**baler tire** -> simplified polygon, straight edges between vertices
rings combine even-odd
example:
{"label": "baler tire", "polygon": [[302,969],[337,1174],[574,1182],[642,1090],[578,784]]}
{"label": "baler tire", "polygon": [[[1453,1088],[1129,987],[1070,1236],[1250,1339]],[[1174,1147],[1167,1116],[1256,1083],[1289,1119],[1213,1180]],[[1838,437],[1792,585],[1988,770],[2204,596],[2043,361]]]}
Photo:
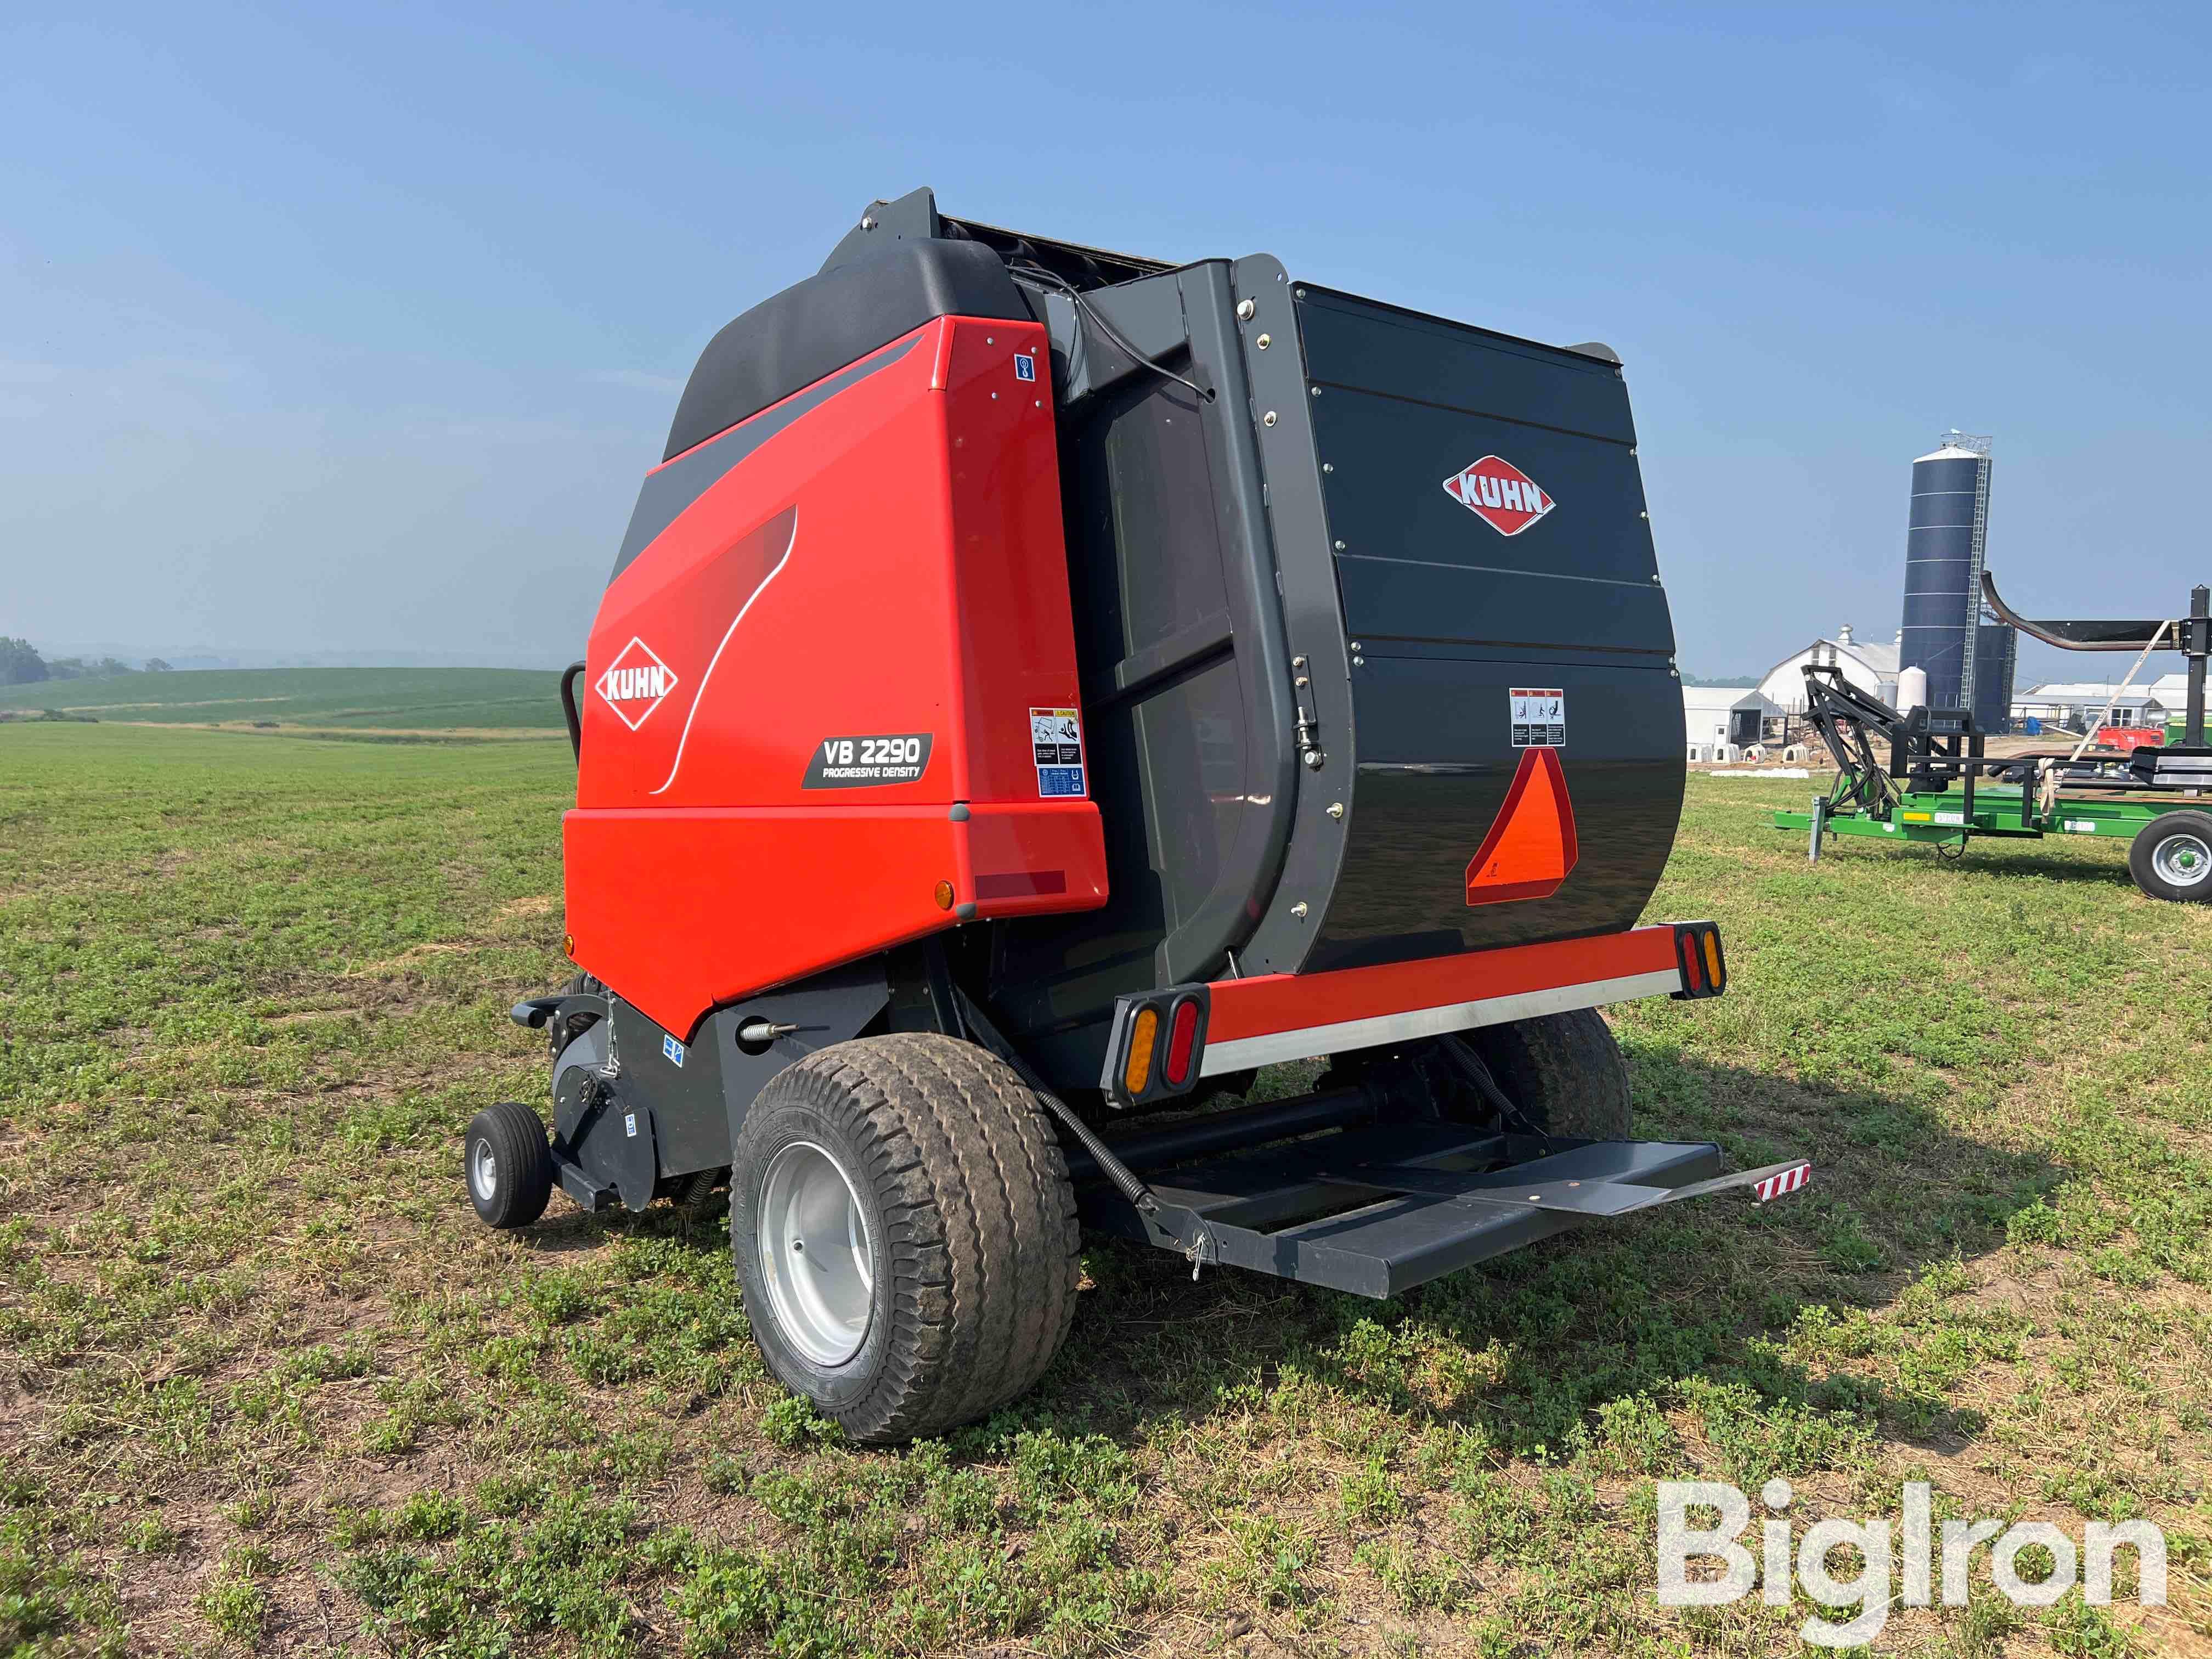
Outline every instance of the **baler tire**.
{"label": "baler tire", "polygon": [[1628,1070],[1611,1029],[1595,1009],[1579,1009],[1481,1028],[1466,1033],[1467,1038],[1488,1064],[1500,1087],[1534,1126],[1547,1133],[1595,1140],[1629,1139],[1632,1110]]}
{"label": "baler tire", "polygon": [[[2159,814],[2139,831],[2130,843],[2129,867],[2136,886],[2148,897],[2174,902],[2212,902],[2212,815],[2191,810]],[[2179,868],[2169,842],[2179,843],[2198,862],[2186,873]]]}
{"label": "baler tire", "polygon": [[[740,1285],[757,1342],[772,1374],[864,1443],[889,1443],[931,1436],[981,1418],[1034,1386],[1058,1352],[1072,1322],[1081,1267],[1075,1198],[1060,1148],[1042,1103],[1006,1063],[978,1047],[936,1033],[899,1033],[833,1044],[778,1073],[750,1106],[736,1140],[731,1187],[731,1232]],[[848,1358],[822,1364],[782,1325],[760,1237],[771,1164],[794,1146],[827,1155],[858,1208],[870,1262],[866,1328]]]}
{"label": "baler tire", "polygon": [[463,1173],[471,1202],[482,1221],[496,1230],[512,1230],[534,1224],[544,1212],[556,1176],[544,1124],[531,1107],[512,1101],[497,1103],[476,1115],[465,1136]]}

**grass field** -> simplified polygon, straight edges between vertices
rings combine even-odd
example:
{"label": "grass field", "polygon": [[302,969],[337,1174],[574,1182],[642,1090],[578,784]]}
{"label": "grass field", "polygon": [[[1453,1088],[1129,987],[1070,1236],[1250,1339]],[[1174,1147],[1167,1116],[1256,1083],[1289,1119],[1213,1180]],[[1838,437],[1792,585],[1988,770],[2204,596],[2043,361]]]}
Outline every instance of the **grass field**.
{"label": "grass field", "polygon": [[479,668],[294,668],[290,669],[181,671],[0,687],[0,710],[36,714],[47,709],[90,715],[102,722],[219,725],[272,723],[277,726],[365,731],[562,729],[557,672]]}
{"label": "grass field", "polygon": [[562,744],[381,746],[102,726],[0,726],[0,1651],[544,1654],[1717,1654],[1794,1651],[1808,1604],[1667,1611],[1651,1597],[1655,1478],[1794,1482],[1792,1519],[1896,1513],[1900,1480],[1931,1480],[1941,1514],[2157,1520],[2170,1537],[2172,1606],[2134,1607],[2015,1609],[1978,1569],[1966,1608],[1895,1613],[1883,1651],[2099,1655],[2212,1650],[2212,970],[2204,913],[2139,897],[2115,846],[1979,847],[1961,862],[1844,845],[1815,867],[1759,814],[1808,785],[1699,780],[1655,915],[1717,916],[1730,940],[1734,986],[1723,1001],[1620,1010],[1645,1134],[1718,1139],[1739,1167],[1808,1152],[1816,1184],[1781,1204],[1692,1204],[1565,1237],[1384,1305],[1097,1244],[1070,1347],[1036,1394],[983,1426],[900,1452],[855,1451],[766,1380],[733,1292],[725,1220],[550,1212],[520,1237],[481,1230],[459,1179],[459,1131],[483,1102],[542,1096],[541,1048],[502,1012],[562,975],[556,817],[571,773]]}

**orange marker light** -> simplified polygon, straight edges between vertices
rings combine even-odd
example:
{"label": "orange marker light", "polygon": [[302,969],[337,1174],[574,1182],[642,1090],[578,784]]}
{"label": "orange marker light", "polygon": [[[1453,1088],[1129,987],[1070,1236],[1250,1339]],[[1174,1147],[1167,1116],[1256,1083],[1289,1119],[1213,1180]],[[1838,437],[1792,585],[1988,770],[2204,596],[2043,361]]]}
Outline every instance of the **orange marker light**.
{"label": "orange marker light", "polygon": [[1126,1091],[1132,1098],[1142,1095],[1149,1080],[1159,1023],[1157,1009],[1148,1006],[1139,1011],[1132,1023],[1128,1054],[1124,1071],[1123,1084]]}
{"label": "orange marker light", "polygon": [[1717,933],[1710,931],[1703,934],[1703,952],[1708,970],[1708,979],[1716,993],[1723,988],[1724,981]]}

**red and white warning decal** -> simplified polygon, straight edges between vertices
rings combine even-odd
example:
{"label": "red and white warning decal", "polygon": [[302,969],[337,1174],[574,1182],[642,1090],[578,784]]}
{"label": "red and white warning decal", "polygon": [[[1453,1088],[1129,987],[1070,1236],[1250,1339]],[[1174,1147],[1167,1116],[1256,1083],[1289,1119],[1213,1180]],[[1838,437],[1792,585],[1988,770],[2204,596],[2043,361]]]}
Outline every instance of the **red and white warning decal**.
{"label": "red and white warning decal", "polygon": [[1547,514],[1557,503],[1514,465],[1493,454],[1483,457],[1442,483],[1445,491],[1504,536],[1516,536]]}
{"label": "red and white warning decal", "polygon": [[1564,689],[1559,688],[1509,688],[1510,743],[1515,749],[1539,746],[1564,747],[1565,741]]}
{"label": "red and white warning decal", "polygon": [[678,684],[678,677],[641,639],[634,637],[594,683],[594,689],[630,730],[635,731]]}
{"label": "red and white warning decal", "polygon": [[1754,1203],[1763,1203],[1802,1188],[1809,1181],[1810,1165],[1807,1161],[1781,1170],[1758,1182],[1754,1188]]}

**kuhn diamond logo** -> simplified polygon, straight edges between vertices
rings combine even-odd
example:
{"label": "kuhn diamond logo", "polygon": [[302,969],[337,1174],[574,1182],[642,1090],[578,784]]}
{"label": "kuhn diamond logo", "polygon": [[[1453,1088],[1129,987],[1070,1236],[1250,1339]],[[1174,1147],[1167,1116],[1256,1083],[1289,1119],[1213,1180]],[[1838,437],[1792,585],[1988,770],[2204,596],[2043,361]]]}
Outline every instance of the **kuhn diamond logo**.
{"label": "kuhn diamond logo", "polygon": [[632,732],[637,729],[678,684],[678,677],[638,638],[634,637],[594,684],[597,691]]}
{"label": "kuhn diamond logo", "polygon": [[1547,514],[1556,504],[1535,483],[1511,464],[1493,454],[1485,456],[1442,483],[1445,491],[1505,537],[1516,535]]}

